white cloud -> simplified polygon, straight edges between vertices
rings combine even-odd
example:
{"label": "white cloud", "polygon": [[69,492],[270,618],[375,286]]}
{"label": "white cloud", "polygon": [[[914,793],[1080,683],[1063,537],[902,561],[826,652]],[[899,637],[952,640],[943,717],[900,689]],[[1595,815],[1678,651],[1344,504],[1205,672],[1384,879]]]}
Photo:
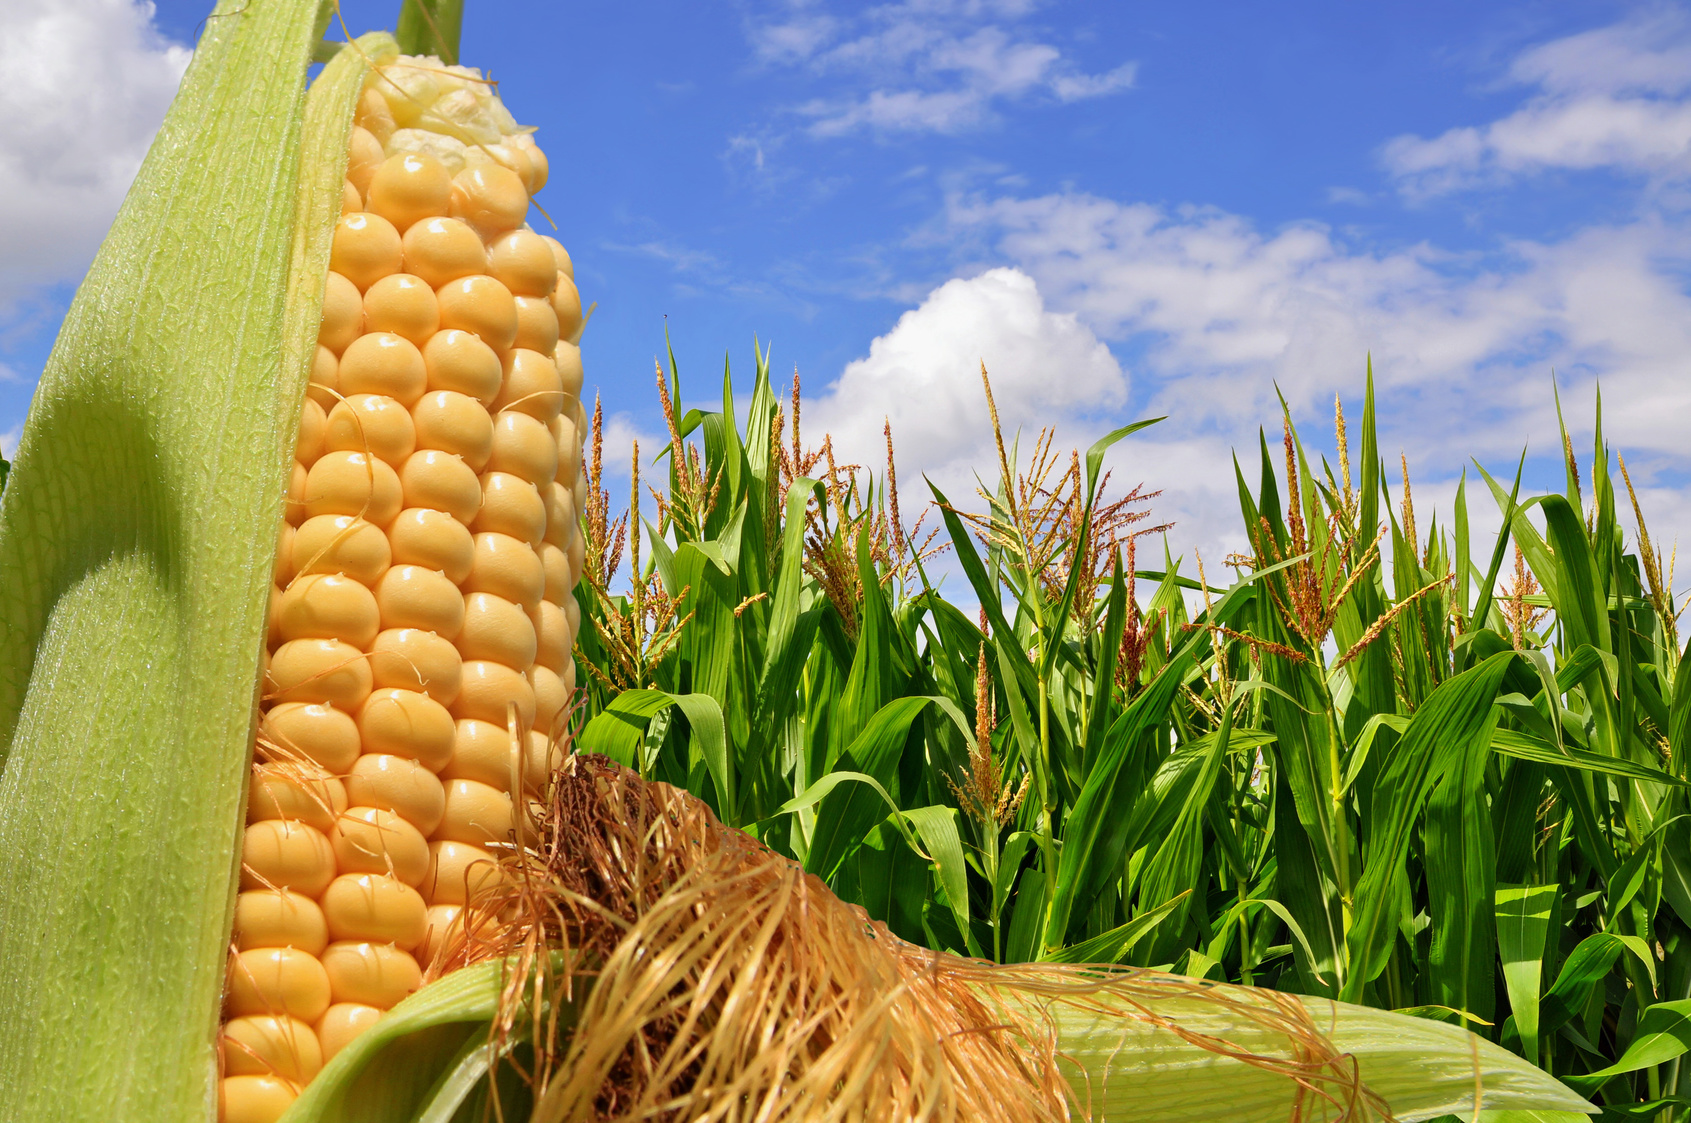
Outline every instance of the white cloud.
{"label": "white cloud", "polygon": [[749,32],[759,58],[767,64],[806,67],[821,79],[836,79],[837,89],[797,107],[814,136],[833,136],[861,130],[888,132],[960,132],[991,122],[999,105],[1035,98],[1067,103],[1109,95],[1132,87],[1137,67],[1132,61],[1098,74],[1084,72],[1057,47],[995,21],[1012,25],[1031,11],[1031,3],[958,0],[911,0],[867,9],[855,18],[837,17],[801,5],[778,20],[753,24]]}
{"label": "white cloud", "polygon": [[161,39],[152,25],[153,5],[122,0],[7,0],[0,8],[0,156],[0,319],[12,303],[35,287],[74,279],[85,267],[118,208],[176,89],[191,52]]}
{"label": "white cloud", "polygon": [[[928,471],[957,499],[968,495],[971,473],[996,474],[975,359],[985,356],[1005,420],[1028,434],[1055,423],[1066,446],[1083,447],[1104,429],[1135,417],[1168,414],[1170,420],[1111,452],[1120,482],[1164,490],[1156,514],[1180,524],[1172,539],[1216,559],[1240,545],[1230,450],[1238,450],[1249,479],[1256,481],[1256,427],[1265,425],[1274,444],[1283,391],[1312,451],[1330,449],[1333,396],[1340,393],[1357,421],[1365,360],[1371,352],[1378,390],[1382,455],[1394,465],[1404,449],[1427,508],[1435,497],[1447,519],[1452,482],[1472,455],[1497,470],[1529,441],[1534,455],[1555,456],[1552,368],[1580,448],[1589,448],[1592,390],[1601,381],[1607,431],[1655,502],[1673,490],[1654,482],[1691,469],[1681,419],[1691,415],[1691,299],[1682,280],[1691,266],[1691,235],[1657,219],[1590,228],[1558,242],[1519,242],[1481,261],[1420,246],[1387,254],[1354,247],[1323,226],[1302,223],[1264,232],[1243,217],[1210,208],[1167,209],[1076,194],[952,200],[945,233],[978,248],[980,258],[1013,264],[942,284],[874,344],[805,415],[826,426],[865,464],[880,464],[882,416],[891,415],[904,480]],[[1662,541],[1691,528],[1691,500],[1653,505]],[[1483,491],[1469,494],[1477,520],[1490,508]]]}
{"label": "white cloud", "polygon": [[1538,89],[1519,110],[1486,125],[1455,128],[1435,137],[1399,136],[1382,147],[1382,161],[1408,196],[1426,196],[1508,180],[1548,169],[1583,170],[1609,168],[1659,179],[1680,179],[1691,173],[1691,23],[1679,12],[1661,9],[1620,23],[1552,41],[1521,53],[1507,71],[1510,82]]}
{"label": "white cloud", "polygon": [[1007,441],[1020,429],[1026,449],[1042,425],[1057,425],[1065,439],[1081,439],[1103,426],[1099,418],[1125,405],[1128,384],[1113,353],[1073,314],[1048,311],[1034,280],[1019,269],[995,268],[973,277],[945,282],[869,346],[869,354],[846,365],[838,380],[803,406],[806,433],[830,433],[843,460],[878,469],[885,457],[883,425],[891,421],[903,492],[913,484],[924,498],[919,475],[927,473],[956,500],[972,494],[974,470],[989,475],[996,454],[979,369],[986,364]]}

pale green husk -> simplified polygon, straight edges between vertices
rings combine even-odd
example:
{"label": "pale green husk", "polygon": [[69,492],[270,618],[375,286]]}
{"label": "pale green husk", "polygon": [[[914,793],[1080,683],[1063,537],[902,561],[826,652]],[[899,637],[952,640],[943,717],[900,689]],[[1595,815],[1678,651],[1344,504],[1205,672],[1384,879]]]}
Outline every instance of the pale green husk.
{"label": "pale green husk", "polygon": [[171,110],[71,308],[38,388],[0,511],[0,1110],[4,1118],[175,1123],[212,1117],[215,1107],[215,1041],[267,596],[286,479],[340,192],[346,137],[364,63],[349,50],[312,95],[311,115],[322,122],[303,182],[300,169],[308,60],[329,14],[316,0],[232,0],[213,13]]}

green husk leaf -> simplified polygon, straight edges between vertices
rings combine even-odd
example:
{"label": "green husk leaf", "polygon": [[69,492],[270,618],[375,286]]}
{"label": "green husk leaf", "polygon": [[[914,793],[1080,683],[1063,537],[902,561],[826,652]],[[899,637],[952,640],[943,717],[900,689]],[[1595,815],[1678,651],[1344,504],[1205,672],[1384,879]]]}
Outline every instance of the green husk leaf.
{"label": "green husk leaf", "polygon": [[1339,1056],[1327,1073],[1305,1073],[1304,1087],[1279,1065],[1253,1064],[1220,1054],[1214,1042],[1265,1059],[1286,1055],[1287,1035],[1239,1015],[1195,985],[1191,996],[1159,999],[1150,1009],[1155,1016],[1178,1024],[1183,1034],[1205,1035],[1214,1041],[1205,1048],[1166,1028],[1133,1019],[1102,1018],[1083,1008],[1057,1003],[1047,1009],[1057,1029],[1065,1070],[1081,1104],[1089,1104],[1095,1118],[1143,1118],[1163,1123],[1223,1119],[1238,1123],[1282,1123],[1286,1119],[1337,1120],[1348,1093],[1346,1078],[1358,1079],[1369,1095],[1350,1103],[1350,1119],[1386,1119],[1382,1106],[1402,1123],[1457,1113],[1471,1117],[1477,1087],[1485,1110],[1569,1112],[1584,1116],[1597,1110],[1546,1073],[1513,1054],[1456,1026],[1319,998],[1285,996],[1305,1007],[1315,1030]]}
{"label": "green husk leaf", "polygon": [[325,14],[317,0],[226,0],[209,20],[175,102],[69,312],[40,383],[0,509],[0,1088],[12,1117],[174,1123],[214,1115],[216,1027],[276,534],[341,187],[347,132],[366,57],[393,44],[370,38],[332,63],[310,101],[317,128],[301,174],[306,71]]}

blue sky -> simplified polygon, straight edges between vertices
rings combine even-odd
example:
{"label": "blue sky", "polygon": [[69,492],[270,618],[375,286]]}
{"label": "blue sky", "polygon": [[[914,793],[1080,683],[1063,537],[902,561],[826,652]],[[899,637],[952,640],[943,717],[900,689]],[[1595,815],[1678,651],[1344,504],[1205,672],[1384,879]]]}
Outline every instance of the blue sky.
{"label": "blue sky", "polygon": [[[1470,455],[1500,469],[1530,439],[1537,479],[1553,483],[1552,367],[1577,433],[1589,433],[1593,383],[1603,380],[1609,430],[1644,486],[1658,539],[1691,529],[1685,420],[1691,417],[1691,242],[1685,223],[1691,167],[1691,10],[1679,5],[1600,3],[1177,5],[931,0],[870,6],[803,2],[567,4],[470,1],[463,61],[490,69],[518,120],[534,125],[554,169],[541,200],[573,253],[584,298],[599,303],[583,352],[614,423],[613,446],[659,432],[651,376],[667,322],[692,396],[715,393],[725,352],[748,374],[752,334],[773,343],[775,371],[803,373],[813,434],[824,424],[853,456],[876,464],[883,419],[892,419],[905,486],[922,472],[961,492],[989,446],[975,368],[987,361],[1005,417],[1080,444],[1130,418],[1167,412],[1171,420],[1112,455],[1119,476],[1165,489],[1160,513],[1180,521],[1173,539],[1218,551],[1237,540],[1228,452],[1277,422],[1276,383],[1317,445],[1336,392],[1357,400],[1367,352],[1380,380],[1386,456],[1407,453],[1420,491],[1448,506],[1450,482]],[[64,305],[167,101],[206,4],[162,2],[152,12],[124,0],[14,0],[0,16],[0,72],[25,75],[0,95],[0,433],[18,426]],[[344,3],[352,32],[387,23],[398,4]]]}

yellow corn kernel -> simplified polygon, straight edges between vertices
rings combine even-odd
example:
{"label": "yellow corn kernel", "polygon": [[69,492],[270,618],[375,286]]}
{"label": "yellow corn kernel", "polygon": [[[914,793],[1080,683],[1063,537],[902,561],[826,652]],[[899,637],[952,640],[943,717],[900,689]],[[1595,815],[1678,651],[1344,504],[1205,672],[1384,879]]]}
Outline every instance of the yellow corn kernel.
{"label": "yellow corn kernel", "polygon": [[426,905],[417,891],[395,878],[383,874],[351,873],[335,878],[321,898],[322,910],[331,939],[391,943],[405,951],[418,946],[426,933]]}
{"label": "yellow corn kernel", "polygon": [[536,661],[537,638],[534,624],[522,607],[502,597],[483,592],[471,592],[466,595],[464,623],[455,644],[463,658],[490,660],[514,667],[528,667]]}
{"label": "yellow corn kernel", "polygon": [[[373,681],[377,688],[423,693],[443,705],[450,705],[456,698],[461,687],[461,657],[453,644],[433,631],[417,628],[395,628],[381,632],[374,641],[370,655]],[[366,752],[381,751],[367,741],[364,747]]]}
{"label": "yellow corn kernel", "polygon": [[341,357],[338,372],[340,393],[345,394],[378,394],[394,398],[408,410],[421,398],[428,384],[427,369],[421,352],[410,340],[392,332],[371,332],[363,335],[351,343]]}
{"label": "yellow corn kernel", "polygon": [[516,306],[511,292],[495,278],[484,275],[471,275],[452,281],[440,287],[437,294],[442,328],[472,332],[495,351],[504,351],[512,345],[517,331]]}
{"label": "yellow corn kernel", "polygon": [[263,947],[237,952],[231,955],[227,974],[226,1005],[231,1016],[261,1015],[285,1015],[310,1023],[320,1018],[330,1004],[329,981],[319,960],[307,952],[293,947]]}
{"label": "yellow corn kernel", "polygon": [[321,893],[336,873],[335,855],[325,835],[309,825],[293,820],[275,819],[255,822],[246,828],[242,851],[241,887],[245,889],[270,888],[290,889],[314,897]]}
{"label": "yellow corn kernel", "polygon": [[459,278],[486,273],[488,269],[487,250],[479,235],[464,222],[454,218],[434,217],[415,222],[402,236],[402,248],[405,267],[435,289]]}
{"label": "yellow corn kernel", "polygon": [[403,153],[389,157],[376,169],[366,194],[369,210],[387,219],[398,231],[404,231],[418,221],[442,214],[451,201],[452,179],[439,161],[426,154]]}
{"label": "yellow corn kernel", "polygon": [[444,789],[440,780],[418,761],[388,754],[366,753],[355,763],[346,780],[347,797],[354,806],[371,807],[391,811],[403,817],[425,835],[432,834],[444,814]]}
{"label": "yellow corn kernel", "polygon": [[476,472],[457,454],[435,449],[423,449],[412,454],[399,471],[404,506],[408,508],[443,510],[462,523],[467,524],[475,518],[481,503],[481,486]]}
{"label": "yellow corn kernel", "polygon": [[505,360],[501,390],[491,407],[495,411],[514,410],[528,414],[543,422],[557,416],[563,408],[565,397],[563,382],[555,362],[538,352],[513,347]]}
{"label": "yellow corn kernel", "polygon": [[[379,808],[355,807],[343,812],[337,822],[332,841],[334,859],[342,873],[379,873],[389,875],[414,888],[422,882],[428,870],[429,856],[426,840],[418,829],[396,813]],[[367,1001],[342,997],[337,993],[335,1001]]]}
{"label": "yellow corn kernel", "polygon": [[533,547],[543,541],[546,521],[545,506],[535,485],[513,474],[493,471],[484,473],[481,477],[483,496],[482,506],[469,528],[477,535],[486,533],[501,534]]}
{"label": "yellow corn kernel", "polygon": [[464,662],[461,688],[450,709],[456,718],[473,718],[494,723],[505,723],[509,705],[516,704],[519,722],[524,726],[533,726],[535,711],[535,699],[532,687],[522,673],[502,664],[486,660],[472,660]]}
{"label": "yellow corn kernel", "polygon": [[331,983],[334,1000],[338,1003],[354,1003],[386,1010],[422,986],[422,974],[416,960],[409,954],[389,944],[354,941],[332,943],[324,952],[322,963]]}
{"label": "yellow corn kernel", "polygon": [[456,391],[472,397],[485,404],[491,404],[501,391],[503,374],[500,360],[496,352],[472,331],[448,328],[434,335],[424,349],[427,389]]}
{"label": "yellow corn kernel", "polygon": [[421,278],[411,273],[393,273],[375,282],[363,296],[365,329],[374,332],[390,332],[402,336],[420,347],[435,333],[439,324],[439,305],[433,287]]}
{"label": "yellow corn kernel", "polygon": [[462,592],[443,573],[416,565],[395,565],[378,582],[374,590],[383,629],[420,629],[434,632],[449,641],[455,638],[463,622]]}
{"label": "yellow corn kernel", "polygon": [[375,597],[363,584],[342,574],[312,574],[293,581],[277,600],[276,625],[279,639],[284,642],[301,638],[342,639],[355,647],[367,648],[379,629],[379,611]]}
{"label": "yellow corn kernel", "polygon": [[441,572],[456,585],[463,583],[472,568],[474,549],[472,535],[464,524],[445,511],[420,508],[403,510],[389,529],[388,538],[392,563],[396,565],[416,565]]}
{"label": "yellow corn kernel", "polygon": [[296,573],[342,573],[371,586],[388,567],[392,557],[387,535],[366,519],[350,515],[323,515],[304,521],[292,538],[292,562]]}
{"label": "yellow corn kernel", "polygon": [[294,948],[314,956],[320,953],[328,941],[327,925],[321,908],[311,897],[288,890],[255,889],[237,895],[233,933],[236,945],[242,951],[260,948],[283,947]]}
{"label": "yellow corn kernel", "polygon": [[541,236],[526,230],[513,230],[494,241],[489,249],[490,274],[502,283],[514,296],[547,297],[556,288],[558,273],[550,247]]}
{"label": "yellow corn kernel", "polygon": [[275,747],[270,751],[279,759],[310,761],[331,773],[341,773],[350,767],[360,753],[361,734],[350,714],[325,703],[283,703],[270,708],[263,718],[263,734]]}
{"label": "yellow corn kernel", "polygon": [[519,605],[531,611],[544,595],[545,577],[542,562],[532,547],[514,536],[496,532],[482,532],[475,535],[472,568],[462,587],[468,592],[487,592]]}
{"label": "yellow corn kernel", "polygon": [[400,271],[403,260],[402,246],[398,232],[386,218],[366,212],[343,215],[339,221],[331,252],[331,269],[353,283],[361,292],[383,277]]}
{"label": "yellow corn kernel", "polygon": [[[450,762],[455,742],[454,720],[439,698],[419,690],[383,687],[373,691],[357,712],[356,734],[369,752],[411,758],[437,773]],[[412,669],[421,672],[413,660]],[[461,659],[457,666],[461,676]]]}
{"label": "yellow corn kernel", "polygon": [[452,184],[450,208],[452,215],[463,220],[485,237],[514,229],[521,224],[528,209],[528,192],[517,174],[495,164],[485,164],[474,168],[469,168],[455,176]]}
{"label": "yellow corn kernel", "polygon": [[430,844],[431,864],[425,883],[434,900],[442,904],[461,906],[496,885],[500,879],[497,863],[490,852],[472,843],[449,840],[440,840]]}

